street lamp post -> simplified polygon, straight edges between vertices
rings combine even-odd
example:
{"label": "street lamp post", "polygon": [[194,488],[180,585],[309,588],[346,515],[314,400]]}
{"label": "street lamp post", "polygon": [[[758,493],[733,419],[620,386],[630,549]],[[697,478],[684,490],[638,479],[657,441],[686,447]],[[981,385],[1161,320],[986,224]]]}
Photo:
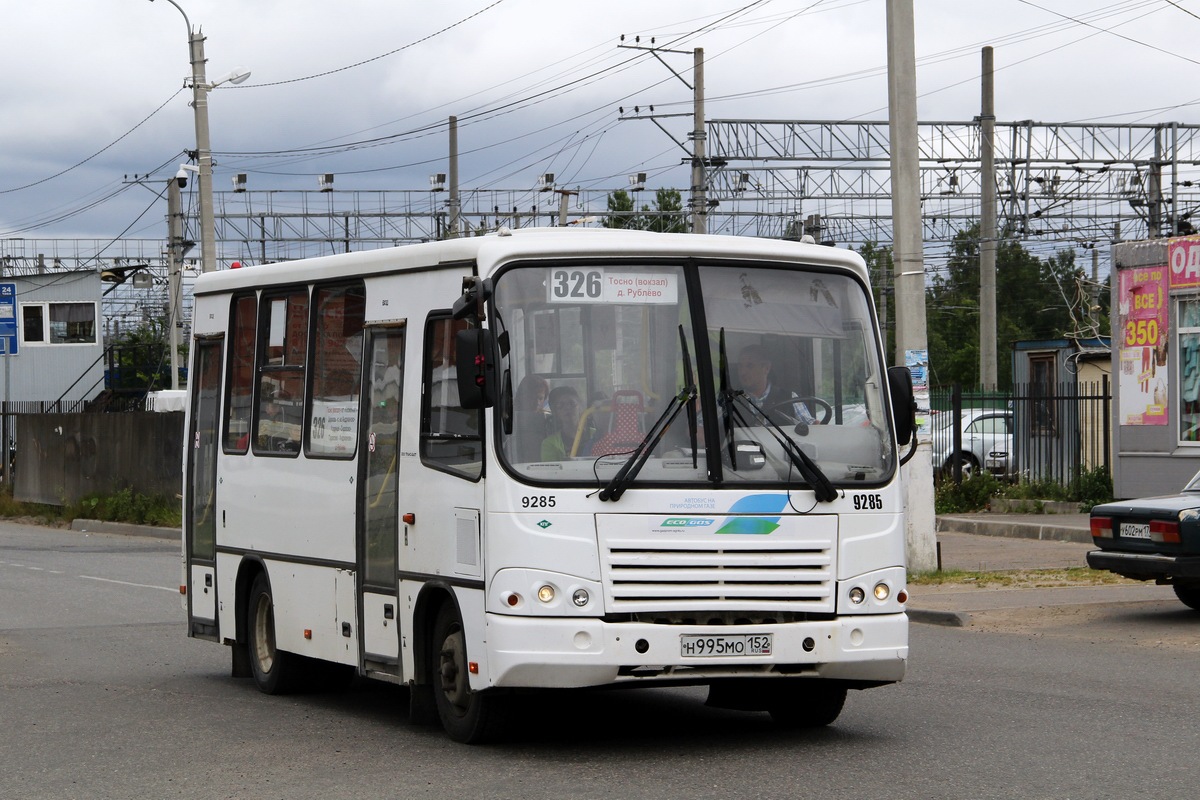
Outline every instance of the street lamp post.
{"label": "street lamp post", "polygon": [[188,30],[189,54],[192,71],[191,81],[193,93],[192,107],[194,111],[198,173],[198,189],[200,201],[201,263],[203,272],[214,271],[216,267],[211,148],[209,130],[207,95],[216,86],[226,82],[238,84],[249,78],[250,72],[241,68],[211,84],[207,83],[205,70],[204,37],[199,30],[194,30],[186,14],[175,0],[166,0],[181,12]]}

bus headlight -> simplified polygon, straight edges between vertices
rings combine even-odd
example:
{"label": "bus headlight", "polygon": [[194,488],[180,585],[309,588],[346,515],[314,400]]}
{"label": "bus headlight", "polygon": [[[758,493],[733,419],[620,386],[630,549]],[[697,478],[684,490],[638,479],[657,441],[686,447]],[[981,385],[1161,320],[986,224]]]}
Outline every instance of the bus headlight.
{"label": "bus headlight", "polygon": [[598,617],[604,614],[603,587],[598,581],[569,574],[540,569],[505,568],[498,571],[491,577],[487,591],[486,609],[489,613],[522,616]]}
{"label": "bus headlight", "polygon": [[895,614],[904,612],[904,604],[907,600],[905,568],[896,566],[883,568],[852,576],[839,582],[837,606],[838,613],[851,614]]}

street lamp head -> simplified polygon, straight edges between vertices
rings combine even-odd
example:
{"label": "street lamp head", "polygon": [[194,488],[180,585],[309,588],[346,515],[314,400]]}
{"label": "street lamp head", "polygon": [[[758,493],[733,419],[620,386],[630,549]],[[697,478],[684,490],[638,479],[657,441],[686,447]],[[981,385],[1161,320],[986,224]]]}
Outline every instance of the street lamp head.
{"label": "street lamp head", "polygon": [[211,84],[209,88],[211,89],[223,84],[228,83],[235,85],[241,84],[249,78],[251,74],[250,70],[239,67]]}

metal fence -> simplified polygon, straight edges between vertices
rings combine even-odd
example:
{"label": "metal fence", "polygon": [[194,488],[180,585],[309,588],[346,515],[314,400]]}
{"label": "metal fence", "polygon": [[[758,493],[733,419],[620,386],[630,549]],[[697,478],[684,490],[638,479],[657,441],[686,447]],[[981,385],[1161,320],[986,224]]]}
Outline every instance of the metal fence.
{"label": "metal fence", "polygon": [[931,389],[931,420],[928,435],[932,444],[934,472],[939,478],[958,480],[976,470],[985,471],[1009,480],[1051,482],[1067,487],[1084,473],[1102,469],[1112,472],[1112,392],[1107,376],[1101,382],[1022,383],[1005,392],[964,392],[959,385]]}

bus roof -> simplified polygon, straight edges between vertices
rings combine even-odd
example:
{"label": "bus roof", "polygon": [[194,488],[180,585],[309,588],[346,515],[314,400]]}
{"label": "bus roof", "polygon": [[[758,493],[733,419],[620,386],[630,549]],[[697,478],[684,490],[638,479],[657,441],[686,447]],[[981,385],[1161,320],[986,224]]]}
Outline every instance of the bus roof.
{"label": "bus roof", "polygon": [[332,278],[430,269],[439,265],[451,266],[474,262],[481,276],[487,276],[500,266],[513,260],[611,256],[618,252],[653,257],[760,258],[849,269],[865,281],[868,273],[860,256],[851,250],[791,241],[750,237],[664,233],[601,228],[526,228],[514,230],[503,228],[492,234],[297,260],[203,274],[195,284],[195,295],[212,294],[268,285],[326,280]]}

